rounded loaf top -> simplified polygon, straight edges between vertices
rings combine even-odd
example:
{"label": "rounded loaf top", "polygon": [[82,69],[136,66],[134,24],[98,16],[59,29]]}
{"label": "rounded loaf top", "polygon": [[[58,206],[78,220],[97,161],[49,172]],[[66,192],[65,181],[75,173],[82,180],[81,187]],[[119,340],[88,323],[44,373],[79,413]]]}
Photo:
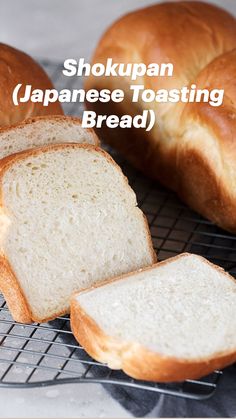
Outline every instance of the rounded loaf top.
{"label": "rounded loaf top", "polygon": [[53,88],[52,83],[43,69],[28,55],[16,49],[2,43],[0,43],[0,123],[0,127],[9,125],[20,122],[28,118],[41,115],[63,114],[62,108],[58,102],[51,103],[46,107],[41,103],[23,102],[16,106],[13,104],[12,95],[14,89],[17,84],[21,83],[23,90],[26,85],[31,85],[33,89],[49,89]]}

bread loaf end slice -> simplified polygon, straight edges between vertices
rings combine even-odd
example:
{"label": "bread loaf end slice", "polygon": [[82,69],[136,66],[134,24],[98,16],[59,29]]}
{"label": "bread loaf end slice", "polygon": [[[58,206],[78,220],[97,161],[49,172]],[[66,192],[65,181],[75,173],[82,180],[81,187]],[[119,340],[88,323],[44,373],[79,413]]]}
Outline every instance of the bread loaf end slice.
{"label": "bread loaf end slice", "polygon": [[114,369],[121,369],[133,378],[150,381],[171,382],[199,378],[236,361],[236,281],[220,268],[210,263],[204,258],[191,254],[183,254],[169,260],[104,283],[73,296],[71,307],[71,324],[73,333],[79,342],[92,357]]}

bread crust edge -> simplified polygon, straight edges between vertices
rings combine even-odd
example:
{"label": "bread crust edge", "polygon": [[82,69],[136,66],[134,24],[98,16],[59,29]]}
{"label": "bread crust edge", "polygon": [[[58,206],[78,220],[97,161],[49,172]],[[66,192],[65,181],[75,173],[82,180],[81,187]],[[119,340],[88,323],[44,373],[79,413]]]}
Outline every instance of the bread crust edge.
{"label": "bread crust edge", "polygon": [[[71,302],[71,328],[75,337],[84,348],[88,354],[98,361],[103,363],[107,363],[110,368],[115,369],[121,369],[130,376],[134,378],[147,381],[166,382],[180,382],[189,379],[198,379],[211,373],[217,369],[221,369],[235,362],[236,360],[236,348],[232,351],[221,353],[215,353],[214,356],[190,360],[161,355],[152,351],[137,343],[133,342],[126,342],[105,334],[96,322],[83,309],[76,299],[76,295],[90,290],[86,289],[74,295]],[[126,275],[122,275],[114,279],[107,280],[92,287],[95,288],[124,279],[136,273],[151,270],[153,267],[168,264],[169,259],[157,264]],[[236,281],[232,277],[221,268],[213,264],[204,258],[197,256],[216,269],[224,273],[229,280]],[[180,259],[179,258],[189,254],[184,253],[170,259]]]}
{"label": "bread crust edge", "polygon": [[[1,138],[1,134],[7,133],[15,129],[21,129],[28,125],[31,125],[38,122],[43,121],[53,122],[57,121],[70,122],[70,121],[76,124],[82,128],[82,120],[80,119],[82,118],[65,115],[40,115],[42,116],[37,116],[25,119],[23,122],[17,123],[7,126],[0,127],[0,136]],[[97,135],[93,129],[91,128],[83,128],[86,131],[90,133],[93,137],[95,146],[99,146],[100,145],[100,141]]]}

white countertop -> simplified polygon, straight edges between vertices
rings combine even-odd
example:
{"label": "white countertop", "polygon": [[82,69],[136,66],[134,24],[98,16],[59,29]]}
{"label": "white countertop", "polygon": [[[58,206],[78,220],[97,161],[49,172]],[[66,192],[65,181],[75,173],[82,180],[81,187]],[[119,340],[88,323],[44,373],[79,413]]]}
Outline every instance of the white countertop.
{"label": "white countertop", "polygon": [[[156,0],[58,0],[23,0],[19,1],[11,0],[0,0],[1,14],[0,36],[1,41],[17,47],[36,57],[45,58],[61,61],[69,57],[77,58],[82,57],[89,58],[99,38],[107,26],[118,17],[128,11],[150,4],[156,3]],[[94,384],[75,384],[36,389],[0,389],[0,417],[22,418],[20,417],[43,418],[56,417],[60,418],[69,417],[73,418],[82,417],[116,417],[123,418],[130,417],[129,413],[122,408],[119,403],[112,399],[102,386]],[[211,2],[223,6],[236,14],[236,0],[217,1],[211,0]]]}

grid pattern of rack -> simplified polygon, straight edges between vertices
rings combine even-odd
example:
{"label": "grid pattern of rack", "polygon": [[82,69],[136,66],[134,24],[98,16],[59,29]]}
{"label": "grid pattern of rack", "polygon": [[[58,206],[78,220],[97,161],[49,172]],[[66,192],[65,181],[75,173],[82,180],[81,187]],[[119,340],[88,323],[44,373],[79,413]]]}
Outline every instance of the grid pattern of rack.
{"label": "grid pattern of rack", "polygon": [[[106,366],[92,360],[76,342],[70,330],[68,317],[62,317],[46,324],[23,325],[13,322],[2,295],[0,297],[0,386],[17,387],[27,387],[51,385],[69,382],[96,382],[109,385],[113,384],[176,396],[201,400],[210,397],[214,392],[222,372],[218,371],[202,380],[189,380],[180,384],[174,383],[170,384],[148,383],[133,380],[120,371],[112,371]],[[139,204],[148,219],[155,248],[160,261],[184,251],[190,251],[204,256],[228,270],[232,275],[236,276],[236,237],[222,231],[189,209],[172,193],[146,178],[134,169],[112,150],[109,150],[115,159],[122,167],[137,195]],[[43,61],[43,65],[53,80],[57,88],[79,88],[81,81],[63,78],[60,66],[52,63]],[[65,105],[65,112],[74,115],[80,115],[82,110],[79,104]]]}

